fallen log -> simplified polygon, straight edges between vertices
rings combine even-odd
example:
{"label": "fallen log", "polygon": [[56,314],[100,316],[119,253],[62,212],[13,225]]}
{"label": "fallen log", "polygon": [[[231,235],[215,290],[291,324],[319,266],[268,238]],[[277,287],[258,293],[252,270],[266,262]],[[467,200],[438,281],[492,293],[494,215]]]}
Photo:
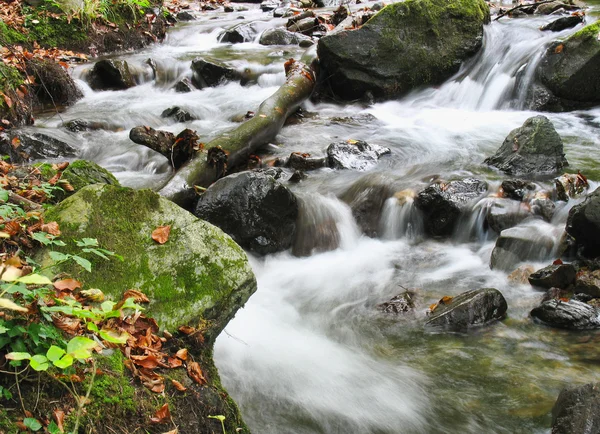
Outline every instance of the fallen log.
{"label": "fallen log", "polygon": [[286,82],[271,96],[262,102],[255,116],[231,131],[221,135],[205,145],[205,149],[199,152],[174,175],[174,177],[158,192],[163,196],[186,208],[190,208],[195,195],[194,186],[206,187],[224,175],[226,170],[242,163],[261,146],[274,139],[282,127],[285,121],[311,94],[315,85],[315,77],[311,69],[300,62],[291,59],[285,64],[286,76]]}
{"label": "fallen log", "polygon": [[191,158],[199,139],[195,131],[188,129],[184,130],[176,136],[168,131],[155,130],[146,126],[139,126],[132,129],[129,136],[133,142],[147,147],[165,156],[169,161],[174,169],[178,169]]}

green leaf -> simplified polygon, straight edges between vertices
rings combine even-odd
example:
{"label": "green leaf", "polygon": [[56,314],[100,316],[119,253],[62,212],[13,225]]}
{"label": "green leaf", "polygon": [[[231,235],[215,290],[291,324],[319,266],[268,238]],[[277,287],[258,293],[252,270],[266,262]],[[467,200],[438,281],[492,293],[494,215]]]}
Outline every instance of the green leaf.
{"label": "green leaf", "polygon": [[103,302],[100,307],[101,307],[102,311],[106,313],[112,311],[116,303],[112,301],[108,300],[104,302]]}
{"label": "green leaf", "polygon": [[6,355],[5,358],[9,360],[27,360],[31,359],[31,355],[29,353],[25,352],[11,352]]}
{"label": "green leaf", "polygon": [[72,257],[74,261],[87,271],[91,273],[91,262],[86,259],[81,257],[77,255],[73,255]]}
{"label": "green leaf", "polygon": [[85,248],[81,251],[88,253],[92,253],[98,256],[108,260],[109,258],[103,253],[100,250],[96,249],[89,248]]}
{"label": "green leaf", "polygon": [[57,424],[53,421],[52,421],[48,424],[47,429],[49,433],[50,434],[62,434],[62,432],[59,428]]}
{"label": "green leaf", "polygon": [[52,282],[48,277],[44,276],[34,273],[35,274],[31,274],[24,276],[23,276],[17,279],[16,282],[27,284],[40,285],[48,285],[52,284]]}
{"label": "green leaf", "polygon": [[61,348],[54,345],[52,345],[48,350],[46,354],[46,356],[52,363],[58,360],[67,353]]}
{"label": "green leaf", "polygon": [[70,354],[73,358],[80,359],[86,359],[91,357],[91,350],[97,346],[97,343],[93,340],[80,336],[76,336],[69,341],[67,345],[67,353]]}
{"label": "green leaf", "polygon": [[30,364],[31,368],[37,371],[45,371],[49,368],[48,360],[45,356],[38,354],[37,354],[30,358]]}
{"label": "green leaf", "polygon": [[35,232],[32,236],[33,239],[39,242],[44,245],[50,245],[52,241],[50,238],[49,234],[45,232]]}
{"label": "green leaf", "polygon": [[94,238],[84,238],[81,240],[76,241],[76,245],[79,247],[97,247],[98,245],[98,240]]}
{"label": "green leaf", "polygon": [[58,360],[53,362],[54,365],[60,369],[65,369],[73,365],[74,359],[70,354],[65,354],[62,358]]}
{"label": "green leaf", "polygon": [[99,330],[97,325],[96,324],[92,322],[88,322],[87,324],[87,328],[90,332],[91,331],[98,333]]}
{"label": "green leaf", "polygon": [[9,198],[9,192],[6,190],[2,189],[1,191],[0,189],[0,201],[5,202],[7,202]]}
{"label": "green leaf", "polygon": [[29,417],[23,419],[23,424],[29,429],[35,432],[35,431],[39,431],[42,427],[41,423],[36,419],[34,418],[29,418]]}
{"label": "green leaf", "polygon": [[9,389],[5,388],[2,388],[2,396],[5,397],[3,398],[8,400],[12,399],[13,396]]}
{"label": "green leaf", "polygon": [[145,309],[140,305],[136,303],[134,298],[132,297],[128,297],[125,301],[121,307],[121,309],[126,309],[139,310],[141,311]]}
{"label": "green leaf", "polygon": [[100,330],[99,333],[100,337],[108,342],[118,344],[125,344],[130,336],[127,332],[121,332],[114,330]]}
{"label": "green leaf", "polygon": [[0,334],[2,334],[6,333],[9,329],[6,327],[2,325],[0,325]]}
{"label": "green leaf", "polygon": [[55,261],[63,261],[68,259],[72,256],[70,255],[55,251],[50,251],[49,254],[50,258]]}
{"label": "green leaf", "polygon": [[20,293],[27,296],[32,294],[32,291],[28,290],[24,284],[14,283],[10,283],[8,284],[4,284],[0,285],[0,288],[5,292],[9,294]]}

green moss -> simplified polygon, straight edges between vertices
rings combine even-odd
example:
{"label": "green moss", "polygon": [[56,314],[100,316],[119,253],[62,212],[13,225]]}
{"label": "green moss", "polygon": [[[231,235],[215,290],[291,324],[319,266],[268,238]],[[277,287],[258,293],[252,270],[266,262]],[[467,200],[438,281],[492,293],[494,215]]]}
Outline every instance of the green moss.
{"label": "green moss", "polygon": [[114,350],[113,354],[109,356],[101,356],[97,357],[97,364],[101,374],[96,376],[94,380],[94,384],[91,391],[91,401],[86,408],[88,417],[95,419],[100,419],[106,412],[110,412],[113,416],[123,417],[136,411],[135,396],[135,389],[132,383],[133,379],[124,367],[122,353],[118,350]]}
{"label": "green moss", "polygon": [[14,44],[23,43],[28,41],[27,35],[17,31],[9,27],[2,21],[0,21],[0,43],[5,44]]}
{"label": "green moss", "polygon": [[23,82],[23,77],[21,73],[15,68],[7,65],[0,61],[0,89],[5,90],[13,90],[19,87]]}
{"label": "green moss", "polygon": [[84,28],[79,20],[73,20],[69,23],[65,17],[58,19],[40,15],[35,18],[39,22],[34,24],[33,21],[29,21],[27,27],[29,32],[28,37],[29,42],[37,41],[41,46],[48,47],[66,47],[71,46],[75,43],[84,41],[87,36]]}
{"label": "green moss", "polygon": [[9,434],[16,434],[20,432],[18,428],[8,415],[7,411],[3,408],[0,408],[0,433]]}
{"label": "green moss", "polygon": [[600,20],[598,22],[588,25],[572,35],[568,39],[569,41],[580,40],[586,39],[591,37],[597,40],[597,38],[600,33]]}

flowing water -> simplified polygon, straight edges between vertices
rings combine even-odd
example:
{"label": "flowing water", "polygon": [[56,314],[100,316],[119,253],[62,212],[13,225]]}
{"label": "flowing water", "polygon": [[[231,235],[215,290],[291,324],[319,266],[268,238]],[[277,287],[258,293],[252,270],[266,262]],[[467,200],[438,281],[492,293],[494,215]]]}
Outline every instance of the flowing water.
{"label": "flowing water", "polygon": [[[287,252],[251,260],[260,287],[215,344],[215,357],[224,384],[239,405],[246,421],[254,433],[549,433],[551,407],[563,386],[600,380],[600,333],[553,330],[533,323],[527,316],[542,296],[528,285],[509,283],[505,272],[491,271],[488,265],[495,236],[483,228],[481,214],[486,199],[476,206],[470,218],[465,218],[450,241],[425,240],[421,222],[411,198],[387,200],[379,223],[381,238],[362,237],[349,209],[338,197],[356,182],[385,182],[397,191],[423,188],[431,179],[475,176],[488,180],[492,193],[503,179],[481,163],[498,148],[508,133],[536,113],[523,111],[526,89],[546,43],[573,32],[543,33],[537,29],[551,18],[501,20],[485,27],[484,49],[443,86],[419,90],[398,100],[368,106],[307,103],[304,122],[284,128],[267,152],[275,157],[299,151],[321,156],[329,143],[352,138],[389,147],[393,152],[369,172],[321,170],[310,173],[307,179],[292,187],[302,199],[302,219],[318,222],[329,221],[336,225],[340,248],[300,259]],[[177,133],[186,127],[196,129],[204,142],[237,125],[230,118],[254,109],[284,81],[282,63],[288,58],[304,55],[298,47],[263,47],[254,42],[234,45],[217,43],[218,32],[238,22],[260,20],[264,29],[285,23],[249,4],[249,11],[230,13],[198,13],[200,20],[173,27],[164,43],[124,57],[138,72],[139,86],[123,91],[93,92],[85,83],[86,65],[73,71],[86,97],[60,115],[40,116],[35,127],[79,147],[81,157],[97,161],[128,186],[158,188],[172,175],[165,158],[128,140],[129,129],[140,124]],[[497,287],[508,300],[509,314],[505,321],[465,335],[424,331],[422,321],[428,306],[443,297],[482,287]],[[571,170],[581,170],[595,185],[600,179],[600,108],[561,114],[548,114],[564,141]],[[177,79],[190,76],[189,61],[199,55],[221,59],[240,69],[248,68],[261,74],[257,84],[244,87],[232,84],[181,94],[169,89]],[[411,317],[389,317],[375,308],[405,289],[416,288],[417,310]],[[113,130],[71,133],[59,128],[63,121],[77,118],[110,123]],[[176,104],[200,119],[189,123],[172,123],[160,117],[161,111]],[[548,224],[526,223],[558,238],[573,200]],[[159,67],[156,81],[145,61],[152,57]]]}

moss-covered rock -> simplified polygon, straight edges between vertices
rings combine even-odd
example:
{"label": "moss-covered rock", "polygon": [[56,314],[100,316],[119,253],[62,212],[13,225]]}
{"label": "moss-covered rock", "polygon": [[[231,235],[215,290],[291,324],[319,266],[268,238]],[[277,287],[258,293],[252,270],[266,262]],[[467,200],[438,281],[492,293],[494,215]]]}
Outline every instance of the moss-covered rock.
{"label": "moss-covered rock", "polygon": [[[110,185],[93,185],[84,188],[48,212],[44,219],[58,222],[64,239],[96,238],[102,246],[123,256],[125,260],[121,262],[117,260],[97,262],[92,273],[81,271],[74,267],[62,269],[75,274],[88,287],[100,288],[110,297],[118,301],[125,290],[135,288],[142,290],[151,300],[146,313],[155,318],[161,327],[172,331],[184,324],[196,326],[202,323],[205,337],[210,344],[235,313],[256,289],[256,282],[245,253],[230,237],[214,226],[201,220],[169,201],[148,190],[139,191]],[[155,228],[170,224],[171,230],[168,241],[163,246],[152,240],[151,235]]]}
{"label": "moss-covered rock", "polygon": [[553,111],[562,111],[590,107],[600,104],[600,39],[600,21],[583,28],[563,41],[557,41],[549,46],[542,58],[538,67],[539,76],[542,83],[550,93],[544,91],[543,87],[534,90],[535,95],[531,98],[535,103],[534,109],[543,109]]}
{"label": "moss-covered rock", "polygon": [[337,97],[348,100],[361,98],[368,92],[376,98],[388,98],[405,93],[419,86],[441,83],[457,72],[462,62],[478,51],[482,44],[483,24],[490,21],[489,8],[483,0],[409,0],[392,4],[383,9],[358,30],[345,30],[319,39],[318,50],[322,76]]}

